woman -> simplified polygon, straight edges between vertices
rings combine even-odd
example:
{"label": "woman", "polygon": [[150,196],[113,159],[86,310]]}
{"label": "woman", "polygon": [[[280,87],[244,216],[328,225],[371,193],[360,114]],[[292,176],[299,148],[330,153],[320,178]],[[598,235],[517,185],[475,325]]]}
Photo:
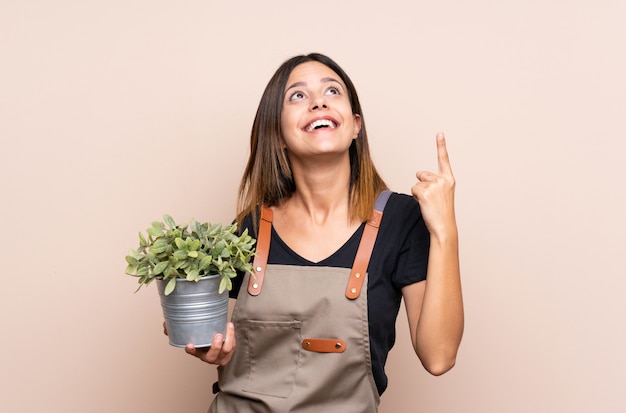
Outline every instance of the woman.
{"label": "woman", "polygon": [[315,411],[376,412],[381,395],[387,386],[384,364],[395,339],[395,322],[402,297],[405,301],[413,348],[427,371],[438,376],[453,367],[463,331],[463,309],[459,269],[457,231],[454,212],[454,183],[443,134],[437,134],[439,173],[419,172],[411,196],[389,192],[371,161],[363,116],[355,88],[346,73],[332,59],[318,53],[288,59],[272,77],[262,97],[251,133],[251,154],[240,186],[238,224],[258,238],[255,274],[239,278],[231,294],[238,299],[224,338],[217,334],[209,350],[187,346],[186,351],[208,363],[219,365],[219,391],[209,412],[260,411]]}

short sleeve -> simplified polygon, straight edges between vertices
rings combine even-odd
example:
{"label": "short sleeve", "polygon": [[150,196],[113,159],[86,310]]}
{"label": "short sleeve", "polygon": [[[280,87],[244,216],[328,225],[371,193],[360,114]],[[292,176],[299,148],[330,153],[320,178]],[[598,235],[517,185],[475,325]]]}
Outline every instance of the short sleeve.
{"label": "short sleeve", "polygon": [[395,194],[390,199],[384,212],[381,224],[381,247],[386,250],[382,256],[394,257],[395,264],[391,274],[393,286],[399,289],[407,285],[425,280],[427,272],[430,236],[423,219],[419,205],[413,197],[405,194]]}
{"label": "short sleeve", "polygon": [[397,288],[401,288],[407,285],[426,280],[427,275],[428,259],[430,240],[430,236],[423,219],[420,213],[419,218],[408,232],[399,254],[397,267],[393,281]]}

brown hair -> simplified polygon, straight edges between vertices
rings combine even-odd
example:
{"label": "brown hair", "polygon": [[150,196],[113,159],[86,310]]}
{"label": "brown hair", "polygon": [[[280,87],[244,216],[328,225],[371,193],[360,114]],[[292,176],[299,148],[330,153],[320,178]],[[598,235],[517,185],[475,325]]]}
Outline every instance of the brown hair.
{"label": "brown hair", "polygon": [[353,113],[361,116],[361,130],[349,149],[349,155],[351,168],[350,183],[350,195],[351,217],[366,221],[370,217],[377,195],[387,187],[375,168],[370,155],[365,124],[362,111],[354,85],[346,73],[330,57],[313,52],[312,54],[296,56],[284,62],[276,71],[266,87],[259,104],[251,132],[250,155],[240,184],[237,211],[237,221],[240,226],[247,214],[253,214],[254,226],[258,221],[258,209],[260,205],[274,206],[289,198],[296,190],[288,157],[281,144],[281,118],[284,90],[289,77],[296,66],[308,62],[319,62],[333,70],[346,85],[349,99]]}

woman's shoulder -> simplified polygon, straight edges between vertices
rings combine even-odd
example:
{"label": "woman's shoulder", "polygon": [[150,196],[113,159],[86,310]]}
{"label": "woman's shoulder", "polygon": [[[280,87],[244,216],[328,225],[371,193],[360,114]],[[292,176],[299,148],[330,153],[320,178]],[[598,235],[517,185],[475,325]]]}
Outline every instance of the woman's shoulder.
{"label": "woman's shoulder", "polygon": [[407,194],[395,192],[391,192],[391,194],[387,203],[384,210],[384,214],[399,214],[402,216],[410,215],[408,216],[421,216],[420,208],[418,203],[413,196]]}
{"label": "woman's shoulder", "polygon": [[418,202],[410,195],[394,192],[392,192],[386,205],[383,212],[383,217],[380,226],[380,230],[386,234],[396,234],[393,236],[405,235],[410,232],[416,227],[421,219],[421,211]]}

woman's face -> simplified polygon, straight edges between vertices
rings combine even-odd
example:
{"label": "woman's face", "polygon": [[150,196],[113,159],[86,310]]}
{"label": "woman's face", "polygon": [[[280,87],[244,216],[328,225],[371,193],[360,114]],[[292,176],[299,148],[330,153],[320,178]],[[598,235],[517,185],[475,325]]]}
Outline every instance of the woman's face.
{"label": "woman's face", "polygon": [[352,140],[356,138],[360,130],[361,120],[359,114],[353,114],[345,84],[336,73],[322,63],[316,62],[306,62],[295,67],[289,77],[283,97],[283,107],[281,117],[281,123],[283,142],[292,159],[328,154],[347,154]]}

